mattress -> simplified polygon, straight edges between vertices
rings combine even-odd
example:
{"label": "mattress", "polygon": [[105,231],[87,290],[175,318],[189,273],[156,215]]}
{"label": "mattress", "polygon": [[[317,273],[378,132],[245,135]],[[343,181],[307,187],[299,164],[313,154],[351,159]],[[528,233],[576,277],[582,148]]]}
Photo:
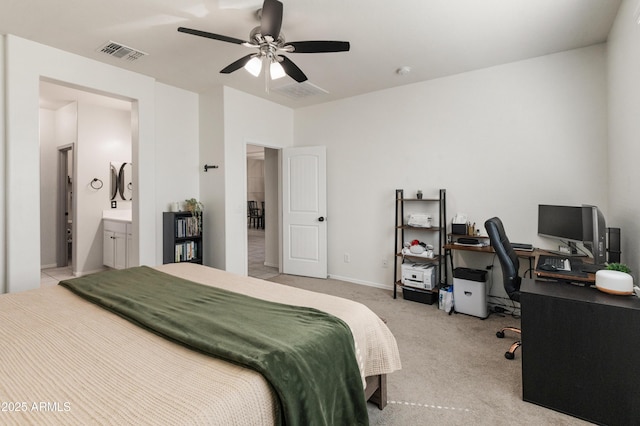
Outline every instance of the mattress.
{"label": "mattress", "polygon": [[[253,371],[207,356],[166,340],[82,299],[60,286],[0,296],[0,423],[5,424],[218,424],[222,425],[273,424],[277,403],[271,387],[261,375]],[[193,281],[276,302],[316,308],[339,317],[348,325],[353,335],[362,377],[390,373],[401,368],[396,342],[386,325],[370,310],[362,304],[332,296],[307,291],[189,263],[158,265],[158,270]]]}

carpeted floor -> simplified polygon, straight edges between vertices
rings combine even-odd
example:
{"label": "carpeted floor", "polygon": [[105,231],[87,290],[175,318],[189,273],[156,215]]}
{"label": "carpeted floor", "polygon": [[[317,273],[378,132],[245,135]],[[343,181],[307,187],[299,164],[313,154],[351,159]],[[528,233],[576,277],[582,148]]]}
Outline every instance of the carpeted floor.
{"label": "carpeted floor", "polygon": [[493,315],[484,320],[463,314],[448,315],[434,306],[403,300],[401,294],[394,300],[390,291],[330,279],[325,280],[285,275],[281,275],[268,280],[350,299],[363,303],[384,319],[396,338],[403,365],[403,369],[388,376],[388,405],[382,412],[372,404],[368,404],[371,425],[565,425],[584,425],[590,423],[526,402],[522,401],[521,370],[521,357],[518,351],[515,360],[506,360],[503,354],[517,337],[508,335],[503,339],[496,338],[495,332],[505,325],[520,326],[518,319]]}

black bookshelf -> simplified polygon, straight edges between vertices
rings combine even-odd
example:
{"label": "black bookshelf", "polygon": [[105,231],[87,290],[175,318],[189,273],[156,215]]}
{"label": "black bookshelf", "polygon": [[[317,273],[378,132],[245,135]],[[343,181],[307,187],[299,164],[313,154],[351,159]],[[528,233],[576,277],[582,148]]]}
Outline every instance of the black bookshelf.
{"label": "black bookshelf", "polygon": [[172,263],[187,262],[203,264],[203,246],[202,213],[195,216],[190,212],[163,212],[163,264]]}

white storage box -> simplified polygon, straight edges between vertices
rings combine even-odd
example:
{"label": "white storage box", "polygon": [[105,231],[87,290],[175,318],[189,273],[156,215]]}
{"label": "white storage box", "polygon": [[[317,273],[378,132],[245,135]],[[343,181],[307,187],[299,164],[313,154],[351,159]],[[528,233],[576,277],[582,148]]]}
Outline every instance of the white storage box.
{"label": "white storage box", "polygon": [[453,287],[455,312],[457,312],[484,318],[488,317],[487,284],[486,271],[463,268],[456,268],[454,272]]}
{"label": "white storage box", "polygon": [[432,264],[406,263],[402,263],[401,268],[402,273],[401,280],[402,284],[413,287],[428,290],[432,290],[437,287],[438,283],[437,281],[436,266]]}

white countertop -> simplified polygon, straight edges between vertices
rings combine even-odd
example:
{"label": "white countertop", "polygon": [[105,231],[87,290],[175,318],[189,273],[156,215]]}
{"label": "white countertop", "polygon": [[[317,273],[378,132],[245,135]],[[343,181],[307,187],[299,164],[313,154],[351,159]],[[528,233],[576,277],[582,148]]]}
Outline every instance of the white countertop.
{"label": "white countertop", "polygon": [[103,214],[102,216],[103,220],[108,220],[126,222],[132,222],[132,209],[111,209],[109,210],[103,210]]}

